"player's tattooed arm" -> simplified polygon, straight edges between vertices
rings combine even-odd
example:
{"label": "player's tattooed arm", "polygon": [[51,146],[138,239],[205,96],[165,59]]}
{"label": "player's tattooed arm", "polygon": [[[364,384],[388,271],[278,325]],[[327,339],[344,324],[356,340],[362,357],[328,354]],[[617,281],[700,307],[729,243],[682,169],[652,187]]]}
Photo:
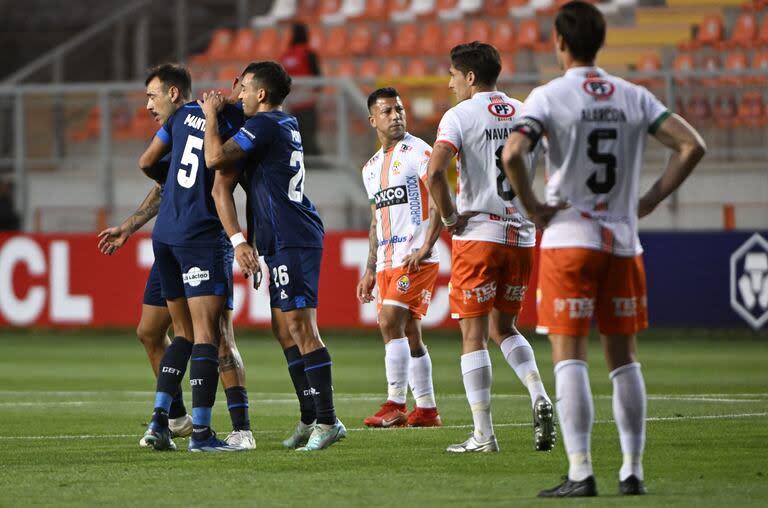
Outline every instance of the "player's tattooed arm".
{"label": "player's tattooed arm", "polygon": [[373,300],[373,296],[372,292],[375,284],[378,245],[377,230],[376,209],[375,205],[371,205],[371,223],[369,231],[369,252],[366,264],[366,269],[361,279],[358,284],[356,291],[358,300],[362,303],[367,303]]}
{"label": "player's tattooed arm", "polygon": [[158,213],[161,199],[161,193],[159,185],[155,185],[147,195],[136,211],[124,221],[120,226],[107,228],[99,233],[98,249],[104,254],[111,255],[124,245],[130,235],[139,229]]}

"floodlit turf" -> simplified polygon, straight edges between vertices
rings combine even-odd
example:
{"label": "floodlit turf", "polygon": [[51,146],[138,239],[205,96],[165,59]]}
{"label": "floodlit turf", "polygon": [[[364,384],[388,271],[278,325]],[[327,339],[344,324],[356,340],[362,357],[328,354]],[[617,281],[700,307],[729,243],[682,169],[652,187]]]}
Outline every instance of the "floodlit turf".
{"label": "floodlit turf", "polygon": [[[130,333],[55,333],[0,332],[0,506],[48,505],[155,506],[491,506],[556,506],[564,502],[534,498],[539,489],[553,486],[567,470],[561,440],[552,454],[533,451],[529,398],[495,346],[491,346],[494,365],[493,415],[501,453],[454,457],[443,451],[448,444],[464,440],[471,427],[471,417],[463,392],[458,359],[460,345],[457,334],[427,333],[439,406],[445,427],[441,429],[363,430],[362,417],[373,413],[384,398],[383,346],[375,333],[324,334],[333,358],[337,412],[350,431],[346,440],[323,452],[306,454],[281,449],[280,443],[296,423],[297,407],[281,352],[273,340],[257,333],[240,333],[240,345],[246,364],[257,450],[233,454],[190,454],[181,438],[176,453],[159,453],[136,446],[152,408],[154,383],[141,346]],[[768,336],[745,332],[665,331],[645,334],[640,350],[649,396],[648,443],[645,462],[648,497],[621,500],[617,496],[617,473],[621,458],[611,412],[610,385],[597,341],[592,345],[590,377],[595,395],[594,462],[600,498],[567,503],[594,506],[768,506]],[[537,336],[532,339],[547,389],[553,390],[552,368],[547,341]],[[224,436],[230,426],[221,390],[214,413],[214,427]],[[191,391],[185,388],[186,403],[191,407]]]}

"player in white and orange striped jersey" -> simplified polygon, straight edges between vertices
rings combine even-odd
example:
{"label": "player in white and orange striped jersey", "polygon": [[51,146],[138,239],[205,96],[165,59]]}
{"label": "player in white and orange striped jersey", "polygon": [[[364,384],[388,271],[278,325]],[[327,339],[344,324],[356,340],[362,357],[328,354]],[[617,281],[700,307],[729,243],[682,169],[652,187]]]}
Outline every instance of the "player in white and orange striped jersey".
{"label": "player in white and orange striped jersey", "polygon": [[[417,426],[437,426],[441,424],[434,397],[431,360],[422,340],[420,320],[426,313],[436,282],[439,265],[438,253],[434,245],[442,228],[434,208],[430,209],[429,196],[424,181],[431,150],[429,145],[406,131],[406,115],[401,98],[395,88],[379,88],[368,97],[369,119],[382,146],[363,168],[362,177],[371,205],[370,249],[366,271],[357,287],[357,297],[363,303],[373,301],[373,286],[378,285],[377,309],[380,328],[385,345],[385,363],[388,386],[388,397],[377,413],[364,419],[364,423],[369,427]],[[406,398],[409,381],[415,401],[415,409],[406,416]]]}
{"label": "player in white and orange striped jersey", "polygon": [[[530,277],[535,243],[535,227],[524,215],[504,175],[500,157],[504,143],[519,115],[522,104],[496,89],[496,82],[501,70],[499,53],[493,46],[478,42],[458,45],[451,50],[450,86],[460,103],[446,112],[440,123],[428,171],[428,186],[445,225],[453,235],[450,298],[452,317],[459,319],[463,340],[462,371],[467,397],[473,414],[474,431],[467,441],[447,447],[451,453],[498,451],[491,418],[491,362],[487,347],[489,337],[500,346],[506,360],[529,391],[534,415],[534,443],[537,450],[551,450],[555,441],[554,420],[551,403],[541,380],[532,347],[515,326]],[[446,171],[453,156],[458,156],[458,182],[455,208],[450,195]]]}
{"label": "player in white and orange striped jersey", "polygon": [[[645,277],[637,228],[638,218],[647,215],[670,193],[678,187],[704,155],[705,147],[698,133],[681,118],[673,114],[647,90],[609,74],[594,65],[597,53],[605,39],[606,23],[600,11],[589,3],[576,1],[562,5],[555,19],[556,53],[565,75],[534,90],[525,101],[522,118],[508,139],[503,155],[506,173],[533,221],[545,228],[541,245],[539,323],[552,341],[558,411],[569,467],[567,480],[554,488],[541,491],[539,497],[579,497],[597,495],[591,460],[591,432],[594,415],[586,363],[587,337],[593,317],[598,325],[613,386],[613,409],[624,459],[619,474],[619,492],[623,495],[645,494],[642,460],[645,441],[646,394],[644,381],[637,358],[636,333],[647,327]],[[647,133],[674,151],[665,172],[644,196],[638,199],[639,177]],[[548,142],[548,163],[547,204],[540,203],[532,192],[524,158],[545,134]]]}

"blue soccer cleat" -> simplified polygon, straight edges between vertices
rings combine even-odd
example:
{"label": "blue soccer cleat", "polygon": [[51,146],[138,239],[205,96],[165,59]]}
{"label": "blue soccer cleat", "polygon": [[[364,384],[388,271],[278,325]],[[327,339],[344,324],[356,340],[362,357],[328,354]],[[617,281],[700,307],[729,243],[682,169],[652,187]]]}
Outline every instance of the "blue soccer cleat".
{"label": "blue soccer cleat", "polygon": [[243,448],[231,445],[224,441],[217,438],[215,432],[211,431],[211,434],[209,438],[201,441],[193,439],[195,437],[190,438],[188,448],[192,452],[232,452],[245,450]]}
{"label": "blue soccer cleat", "polygon": [[176,450],[176,446],[171,437],[171,430],[167,427],[157,427],[153,424],[151,424],[145,433],[140,443],[145,442],[147,447],[152,447],[156,450],[161,451],[172,451]]}

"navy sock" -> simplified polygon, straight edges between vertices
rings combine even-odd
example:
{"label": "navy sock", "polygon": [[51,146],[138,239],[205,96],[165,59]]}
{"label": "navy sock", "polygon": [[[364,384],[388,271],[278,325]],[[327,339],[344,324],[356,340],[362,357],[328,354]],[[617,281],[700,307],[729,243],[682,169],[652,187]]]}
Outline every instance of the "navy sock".
{"label": "navy sock", "polygon": [[183,399],[183,395],[181,386],[172,401],[168,414],[169,418],[173,419],[181,417],[187,414],[187,410],[184,403]]}
{"label": "navy sock", "polygon": [[239,386],[225,389],[225,393],[227,401],[227,406],[231,417],[232,425],[234,431],[245,430],[251,430],[248,410],[249,406],[247,392],[245,388]]}
{"label": "navy sock", "polygon": [[193,440],[202,441],[210,437],[211,433],[210,429],[212,410],[214,404],[218,382],[218,348],[211,344],[195,344],[192,349],[190,372],[190,383],[192,387],[193,415]]}
{"label": "navy sock", "polygon": [[295,345],[283,350],[288,364],[288,369],[299,403],[301,415],[301,421],[305,424],[310,424],[316,419],[314,401],[308,380],[305,371],[305,366],[298,346]]}
{"label": "navy sock", "polygon": [[181,381],[185,373],[193,345],[183,337],[175,337],[164,353],[160,363],[157,381],[156,397],[154,406],[155,410],[152,420],[156,425],[166,426],[170,408],[173,404],[174,394],[179,394]]}
{"label": "navy sock", "polygon": [[314,399],[317,423],[331,425],[336,423],[336,416],[333,401],[333,394],[331,368],[332,364],[330,355],[325,347],[324,347],[304,355],[305,371]]}

